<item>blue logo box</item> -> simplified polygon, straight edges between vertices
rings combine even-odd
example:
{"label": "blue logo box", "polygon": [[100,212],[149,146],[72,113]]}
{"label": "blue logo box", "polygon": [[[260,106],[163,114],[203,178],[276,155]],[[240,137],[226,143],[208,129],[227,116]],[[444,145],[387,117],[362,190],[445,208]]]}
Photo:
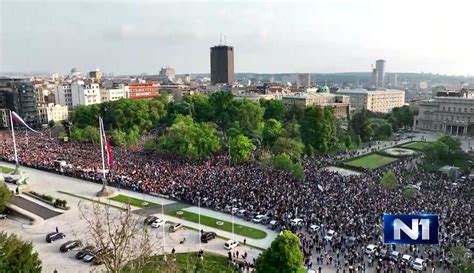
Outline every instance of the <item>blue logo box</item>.
{"label": "blue logo box", "polygon": [[438,215],[430,214],[415,214],[411,215],[399,214],[384,214],[383,218],[383,222],[384,244],[438,244],[439,219]]}

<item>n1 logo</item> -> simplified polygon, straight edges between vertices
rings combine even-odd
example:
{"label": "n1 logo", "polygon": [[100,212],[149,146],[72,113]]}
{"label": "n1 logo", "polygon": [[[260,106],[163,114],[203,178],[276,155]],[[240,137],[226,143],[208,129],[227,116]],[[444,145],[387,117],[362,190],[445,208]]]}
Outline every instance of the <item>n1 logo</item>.
{"label": "n1 logo", "polygon": [[404,214],[384,214],[383,218],[384,236],[384,243],[389,244],[438,244],[438,234],[439,222],[438,215],[428,214],[402,215]]}

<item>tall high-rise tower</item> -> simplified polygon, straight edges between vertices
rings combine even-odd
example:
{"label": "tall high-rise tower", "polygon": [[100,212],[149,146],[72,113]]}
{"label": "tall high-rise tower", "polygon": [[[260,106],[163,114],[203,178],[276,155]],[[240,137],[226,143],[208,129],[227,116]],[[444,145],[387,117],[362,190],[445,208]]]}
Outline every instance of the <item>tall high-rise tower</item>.
{"label": "tall high-rise tower", "polygon": [[377,86],[381,86],[380,87],[384,86],[385,74],[385,60],[381,59],[377,60],[376,61],[377,79]]}
{"label": "tall high-rise tower", "polygon": [[233,83],[234,77],[234,52],[232,46],[222,45],[211,47],[210,60],[211,58],[211,80],[212,84],[224,83],[229,84]]}

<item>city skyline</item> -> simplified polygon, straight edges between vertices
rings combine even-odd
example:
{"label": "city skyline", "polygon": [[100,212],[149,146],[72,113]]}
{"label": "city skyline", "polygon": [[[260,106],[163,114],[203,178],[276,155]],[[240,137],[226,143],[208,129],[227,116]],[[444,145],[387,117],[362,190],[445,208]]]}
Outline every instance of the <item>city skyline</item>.
{"label": "city skyline", "polygon": [[[162,66],[173,66],[178,74],[191,73],[209,73],[209,47],[219,44],[220,32],[226,35],[227,44],[235,48],[235,73],[315,73],[370,72],[372,62],[377,59],[387,59],[386,72],[418,72],[463,75],[472,75],[474,70],[474,55],[469,53],[470,38],[467,34],[469,23],[467,16],[472,4],[467,1],[453,1],[450,6],[424,1],[418,1],[407,8],[408,1],[351,1],[347,0],[307,2],[252,2],[252,6],[242,3],[221,3],[216,1],[190,2],[179,1],[175,3],[159,1],[120,1],[95,3],[91,1],[54,3],[0,0],[0,72],[57,72],[65,74],[74,66],[85,72],[99,68],[106,73],[123,74],[157,74]],[[456,20],[437,20],[446,14],[456,14]],[[454,37],[461,37],[462,42],[455,42]]]}

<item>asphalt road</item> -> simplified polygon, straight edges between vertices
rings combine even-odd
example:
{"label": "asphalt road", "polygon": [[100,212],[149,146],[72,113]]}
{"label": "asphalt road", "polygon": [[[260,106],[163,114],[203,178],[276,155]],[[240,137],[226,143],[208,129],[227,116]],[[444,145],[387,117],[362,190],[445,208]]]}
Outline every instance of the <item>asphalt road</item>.
{"label": "asphalt road", "polygon": [[60,215],[61,213],[51,210],[45,207],[35,203],[20,196],[14,196],[11,203],[38,216],[46,220],[47,219]]}

